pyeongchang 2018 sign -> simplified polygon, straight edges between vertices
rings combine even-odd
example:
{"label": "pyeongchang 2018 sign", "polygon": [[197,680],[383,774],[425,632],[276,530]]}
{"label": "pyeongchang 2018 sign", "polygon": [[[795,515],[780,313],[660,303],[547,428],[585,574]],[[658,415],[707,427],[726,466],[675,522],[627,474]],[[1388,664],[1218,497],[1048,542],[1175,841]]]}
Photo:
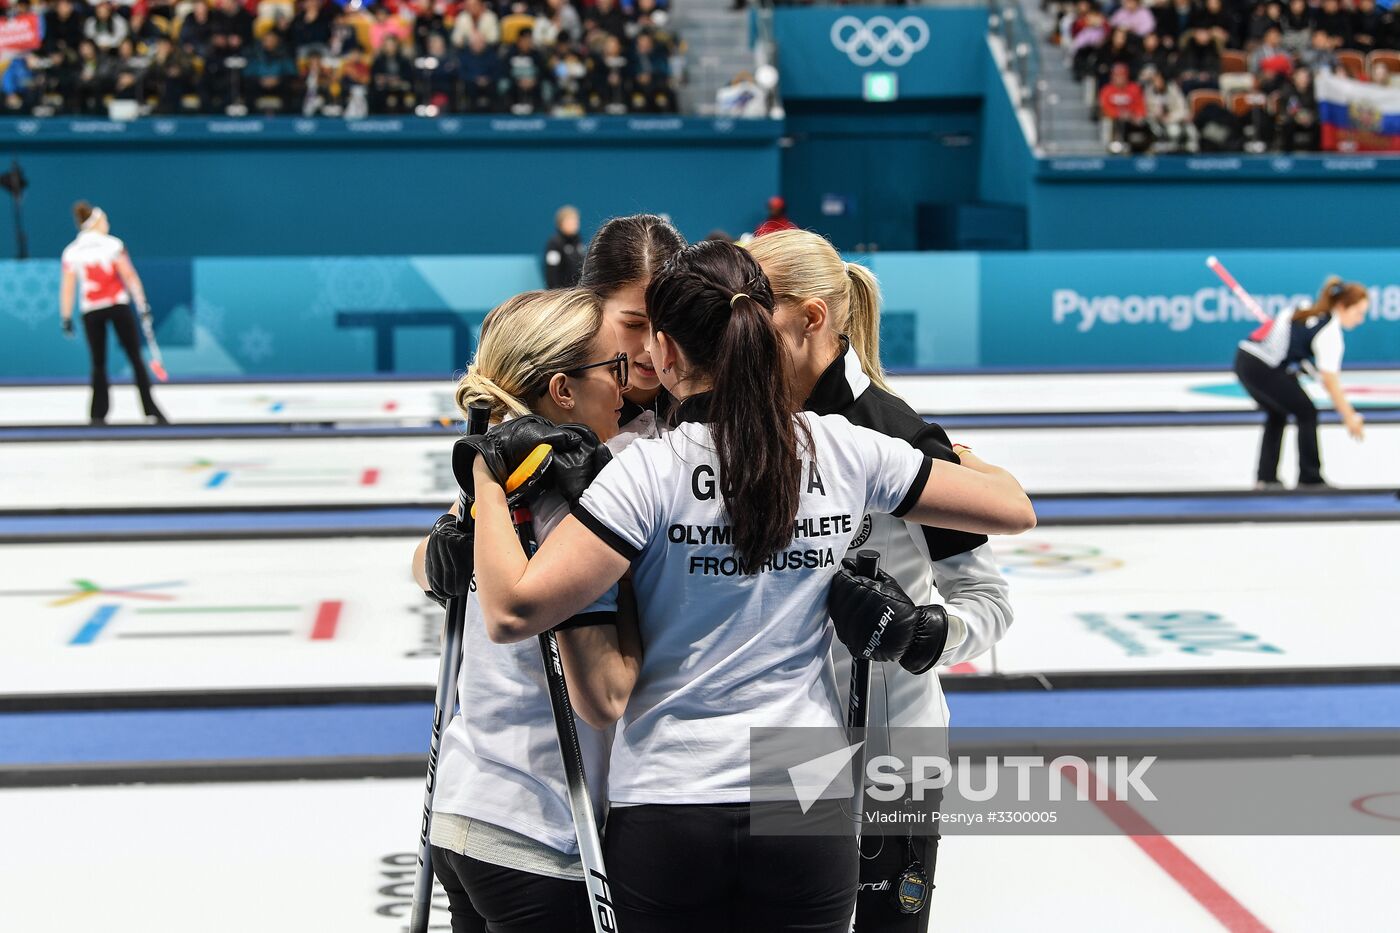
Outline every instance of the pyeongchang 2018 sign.
{"label": "pyeongchang 2018 sign", "polygon": [[[1165,251],[1153,253],[1067,252],[983,255],[980,264],[980,364],[1008,366],[1159,366],[1230,365],[1237,344],[1256,327],[1256,318],[1205,268],[1205,252]],[[1335,274],[1368,286],[1371,303],[1366,324],[1347,334],[1346,365],[1392,365],[1400,361],[1400,251],[1237,251],[1220,258],[1271,317],[1311,301],[1328,275]]]}
{"label": "pyeongchang 2018 sign", "polygon": [[781,7],[774,11],[774,23],[784,97],[796,99],[861,99],[864,75],[871,71],[896,73],[898,77],[900,98],[979,97],[984,93],[982,65],[985,46],[986,10],[975,8],[942,9],[841,6],[800,8]]}

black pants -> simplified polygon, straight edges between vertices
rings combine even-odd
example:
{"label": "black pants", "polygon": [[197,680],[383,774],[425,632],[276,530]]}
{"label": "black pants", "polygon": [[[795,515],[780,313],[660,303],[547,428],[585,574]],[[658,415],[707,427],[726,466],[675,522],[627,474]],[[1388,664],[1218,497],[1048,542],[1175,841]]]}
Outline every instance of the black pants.
{"label": "black pants", "polygon": [[617,908],[619,930],[630,933],[847,933],[854,907],[859,857],[854,837],[786,837],[750,835],[748,804],[714,804],[710,805],[645,805],[612,808],[608,816],[605,849],[610,885]]}
{"label": "black pants", "polygon": [[490,864],[435,846],[431,849],[433,871],[448,894],[453,933],[594,933],[587,887],[582,881],[566,881]]}
{"label": "black pants", "polygon": [[137,320],[130,306],[123,304],[89,311],[81,315],[91,358],[91,388],[90,419],[95,422],[104,421],[109,411],[109,383],[107,369],[107,345],[106,324],[110,322],[120,345],[129,361],[145,414],[149,416],[159,414],[159,410],[153,398],[149,376],[141,356]]}
{"label": "black pants", "polygon": [[915,858],[921,863],[931,885],[934,878],[939,840],[937,836],[882,836],[866,834],[861,839],[860,891],[857,900],[855,933],[927,933],[932,911],[931,903],[915,914],[902,913],[897,907],[895,894],[899,877]]}
{"label": "black pants", "polygon": [[1290,416],[1297,422],[1299,461],[1299,483],[1318,483],[1323,482],[1318,439],[1318,414],[1315,406],[1299,383],[1295,374],[1273,367],[1244,350],[1237,350],[1233,368],[1247,392],[1267,415],[1259,455],[1257,479],[1262,482],[1278,482],[1278,465],[1284,429]]}

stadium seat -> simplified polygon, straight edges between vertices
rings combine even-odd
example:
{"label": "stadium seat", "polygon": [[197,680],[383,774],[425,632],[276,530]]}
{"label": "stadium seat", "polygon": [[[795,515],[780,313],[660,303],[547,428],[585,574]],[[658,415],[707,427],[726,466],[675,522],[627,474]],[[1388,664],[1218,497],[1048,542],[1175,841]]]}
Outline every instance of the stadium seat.
{"label": "stadium seat", "polygon": [[1210,104],[1214,104],[1225,107],[1224,98],[1218,91],[1206,89],[1192,91],[1189,97],[1190,110],[1193,121],[1203,108]]}
{"label": "stadium seat", "polygon": [[1218,83],[1221,94],[1228,98],[1232,94],[1253,92],[1256,88],[1256,79],[1254,75],[1246,72],[1221,73]]}
{"label": "stadium seat", "polygon": [[1268,101],[1264,94],[1252,91],[1250,92],[1230,94],[1228,109],[1238,117],[1245,118],[1252,109],[1263,108],[1267,109]]}
{"label": "stadium seat", "polygon": [[1339,50],[1336,54],[1338,66],[1344,76],[1360,81],[1368,81],[1366,59],[1362,52],[1354,50]]}
{"label": "stadium seat", "polygon": [[1232,49],[1225,49],[1220,52],[1221,74],[1240,73],[1249,73],[1248,58],[1245,52]]}
{"label": "stadium seat", "polygon": [[1400,51],[1389,49],[1378,49],[1369,53],[1366,60],[1366,70],[1368,77],[1374,69],[1377,64],[1384,64],[1393,78],[1400,75]]}

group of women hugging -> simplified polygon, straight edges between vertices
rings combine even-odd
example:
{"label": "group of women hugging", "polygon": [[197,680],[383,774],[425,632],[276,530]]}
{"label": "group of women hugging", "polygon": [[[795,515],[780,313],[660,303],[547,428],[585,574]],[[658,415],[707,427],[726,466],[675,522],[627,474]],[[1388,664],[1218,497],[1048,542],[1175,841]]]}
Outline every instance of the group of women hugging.
{"label": "group of women hugging", "polygon": [[[594,236],[578,288],[523,293],[494,308],[483,325],[476,355],[455,391],[459,407],[489,404],[491,429],[471,439],[470,516],[454,505],[418,546],[414,575],[430,596],[467,600],[457,711],[442,734],[430,837],[434,872],[448,893],[454,933],[585,933],[594,927],[536,635],[556,631],[606,861],[618,929],[628,932],[848,931],[927,930],[930,908],[891,898],[887,882],[913,861],[932,876],[937,837],[900,838],[766,835],[750,831],[749,729],[767,726],[842,726],[849,649],[880,664],[870,716],[880,726],[946,726],[948,714],[934,669],[969,659],[998,641],[1012,621],[1011,604],[985,535],[1021,533],[1036,523],[1032,505],[1014,477],[959,446],[890,391],[879,363],[878,282],[816,234],[795,230],[766,234],[746,248],[715,240],[690,245],[660,216],[613,218]],[[513,528],[504,481],[542,441],[557,450],[533,509],[539,548],[528,557]],[[848,549],[880,550],[883,570],[875,579],[856,574]]]}

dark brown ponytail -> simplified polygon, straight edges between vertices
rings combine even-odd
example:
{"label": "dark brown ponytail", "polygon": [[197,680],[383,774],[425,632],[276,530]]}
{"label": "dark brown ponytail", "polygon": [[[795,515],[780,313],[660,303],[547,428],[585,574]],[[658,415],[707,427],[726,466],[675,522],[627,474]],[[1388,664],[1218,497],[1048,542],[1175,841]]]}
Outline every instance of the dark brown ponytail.
{"label": "dark brown ponytail", "polygon": [[[742,249],[723,241],[705,241],[682,250],[655,276],[647,290],[647,307],[653,329],[666,334],[684,353],[691,367],[687,379],[706,378],[713,384],[710,420],[719,466],[721,495],[734,535],[735,553],[747,573],[754,573],[768,557],[791,542],[800,496],[799,428],[793,416],[787,355],[772,320],[773,296],[768,282],[755,260]],[[801,438],[810,448],[810,436]]]}
{"label": "dark brown ponytail", "polygon": [[1344,281],[1338,276],[1331,276],[1326,280],[1314,304],[1309,307],[1301,308],[1294,313],[1292,320],[1296,322],[1302,322],[1323,314],[1329,313],[1338,307],[1348,307],[1368,297],[1368,291],[1362,283]]}

